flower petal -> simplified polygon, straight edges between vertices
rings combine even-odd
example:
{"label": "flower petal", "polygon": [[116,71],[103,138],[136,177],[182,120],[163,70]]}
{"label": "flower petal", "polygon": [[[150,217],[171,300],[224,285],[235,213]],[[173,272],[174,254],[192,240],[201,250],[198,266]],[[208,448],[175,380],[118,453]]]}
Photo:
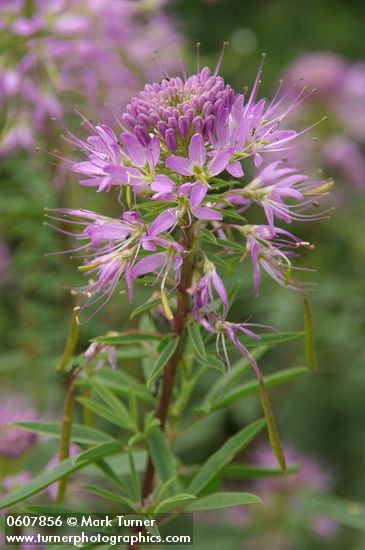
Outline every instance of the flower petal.
{"label": "flower petal", "polygon": [[179,156],[171,155],[173,156],[168,157],[166,161],[167,166],[172,170],[182,175],[189,176],[193,174],[193,166],[190,160],[186,158]]}
{"label": "flower petal", "polygon": [[239,178],[244,176],[244,174],[241,163],[239,161],[235,161],[227,165],[226,169],[228,173],[234,177]]}
{"label": "flower petal", "polygon": [[203,200],[206,195],[208,190],[208,186],[197,180],[193,185],[191,189],[190,199],[190,203],[193,208],[195,208],[199,206]]}
{"label": "flower petal", "polygon": [[148,236],[152,237],[158,235],[163,232],[171,228],[176,222],[176,210],[168,210],[161,213],[153,222],[149,228],[148,232]]}
{"label": "flower petal", "polygon": [[154,191],[167,193],[168,192],[172,192],[175,186],[174,182],[167,176],[163,175],[159,175],[157,176],[156,176],[154,181],[151,185],[151,189]]}
{"label": "flower petal", "polygon": [[203,166],[205,162],[206,158],[206,152],[204,142],[201,134],[194,134],[190,140],[189,149],[189,159],[193,165]]}
{"label": "flower petal", "polygon": [[220,173],[224,171],[232,156],[233,152],[233,148],[228,148],[217,153],[215,157],[209,162],[207,166],[209,174],[212,176],[218,175]]}
{"label": "flower petal", "polygon": [[151,139],[151,140],[148,146],[147,145],[146,154],[147,160],[149,164],[154,169],[156,165],[159,160],[160,156],[160,141],[158,137],[154,135]]}
{"label": "flower petal", "polygon": [[204,207],[198,207],[196,208],[191,208],[191,210],[195,217],[199,219],[208,220],[221,220],[224,218],[221,214],[210,208]]}
{"label": "flower petal", "polygon": [[222,302],[223,306],[223,311],[224,317],[226,317],[229,303],[228,296],[227,292],[222,280],[216,272],[215,271],[212,275],[212,280],[214,287]]}
{"label": "flower petal", "polygon": [[166,253],[159,253],[152,255],[148,256],[139,261],[131,270],[130,275],[131,281],[138,277],[145,275],[154,271],[161,267],[166,261]]}
{"label": "flower petal", "polygon": [[143,167],[146,163],[146,151],[137,138],[133,135],[125,132],[122,135],[123,140],[127,150],[127,153],[131,160],[137,165]]}

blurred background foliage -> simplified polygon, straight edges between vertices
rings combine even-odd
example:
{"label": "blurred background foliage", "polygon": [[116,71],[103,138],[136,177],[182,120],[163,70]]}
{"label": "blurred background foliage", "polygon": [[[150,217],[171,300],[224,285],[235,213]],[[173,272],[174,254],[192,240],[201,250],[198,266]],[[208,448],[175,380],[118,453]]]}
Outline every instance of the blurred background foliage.
{"label": "blurred background foliage", "polygon": [[[293,227],[293,231],[316,245],[315,249],[304,254],[300,264],[317,269],[306,279],[317,282],[311,298],[314,318],[319,371],[270,392],[281,434],[287,442],[305,454],[316,457],[331,474],[334,480],[332,492],[344,498],[365,501],[365,376],[364,353],[365,319],[365,260],[364,201],[365,181],[362,189],[357,189],[342,174],[327,204],[334,202],[336,207],[329,220]],[[25,392],[43,417],[58,418],[64,393],[55,370],[67,335],[73,299],[67,288],[83,284],[74,264],[62,255],[43,257],[47,253],[65,248],[65,240],[62,235],[42,227],[44,206],[79,206],[102,211],[102,201],[107,212],[115,212],[116,192],[108,197],[84,192],[70,175],[62,185],[55,184],[55,173],[59,175],[47,150],[47,144],[39,144],[42,150],[9,154],[1,159],[0,248],[1,263],[0,278],[1,292],[0,315],[1,344],[0,375],[2,396],[12,391]],[[305,2],[285,0],[174,0],[165,6],[185,38],[184,62],[191,70],[195,65],[195,42],[201,42],[201,61],[214,67],[222,44],[226,39],[229,43],[221,73],[237,90],[253,83],[262,51],[267,53],[262,85],[265,95],[275,91],[279,79],[297,57],[309,51],[330,50],[353,62],[363,61],[365,57],[363,34],[365,19],[363,2],[354,0],[309,0]],[[249,315],[254,311],[254,321],[272,324],[280,330],[300,330],[303,324],[302,304],[299,298],[265,279],[259,300],[253,300],[247,282],[233,311],[233,318],[242,320],[242,311]],[[218,414],[215,423],[190,436],[202,439],[200,460],[216,448],[215,441],[227,437],[259,410],[257,400],[253,399],[242,408],[234,406],[226,417]],[[98,316],[82,323],[80,351],[84,350],[90,338],[108,330],[120,330],[128,321],[129,306],[123,293],[105,307]],[[364,549],[365,535],[348,529],[334,540],[303,538],[300,528],[286,525],[283,529],[295,532],[290,549]],[[295,342],[277,348],[260,361],[265,374],[274,369],[304,365],[304,351]],[[210,525],[202,530],[201,548],[239,548],[235,531],[221,524],[219,533]],[[250,280],[250,269],[239,266],[236,275]],[[287,546],[266,546],[262,543],[251,548],[283,550]],[[312,132],[316,137],[327,134],[321,125]],[[79,121],[74,116],[69,124],[80,131]],[[140,302],[147,298],[149,292],[141,286]],[[324,100],[320,116],[328,115]],[[53,134],[55,122],[48,122]],[[60,148],[68,150],[64,142]]]}

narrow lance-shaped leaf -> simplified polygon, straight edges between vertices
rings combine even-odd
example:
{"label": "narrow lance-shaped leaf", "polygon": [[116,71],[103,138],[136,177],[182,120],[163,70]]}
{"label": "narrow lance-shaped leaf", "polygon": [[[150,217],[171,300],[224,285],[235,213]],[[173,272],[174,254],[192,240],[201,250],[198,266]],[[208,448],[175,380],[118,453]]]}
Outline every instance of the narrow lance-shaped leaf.
{"label": "narrow lance-shaped leaf", "polygon": [[[120,370],[114,372],[107,369],[102,369],[94,374],[92,379],[104,387],[108,387],[114,392],[124,396],[124,397],[128,397],[129,393],[129,388],[132,387],[135,394],[138,399],[154,404],[155,399],[150,391],[143,385],[133,377]],[[88,379],[79,380],[79,384],[89,385]]]}
{"label": "narrow lance-shaped leaf", "polygon": [[229,479],[259,479],[269,477],[278,477],[289,474],[294,474],[300,472],[300,466],[289,466],[285,475],[281,468],[272,468],[256,467],[249,464],[240,464],[234,463],[224,467],[222,471],[222,477]]}
{"label": "narrow lance-shaped leaf", "polygon": [[24,511],[35,514],[40,515],[47,515],[53,514],[51,515],[67,514],[69,515],[80,514],[80,511],[76,509],[61,505],[50,505],[52,504],[42,505],[30,504],[24,506]]}
{"label": "narrow lance-shaped leaf", "polygon": [[[107,434],[94,428],[84,426],[73,422],[71,433],[71,440],[77,443],[94,445],[109,441],[113,438]],[[50,436],[59,439],[61,436],[61,428],[62,424],[59,422],[20,422],[15,425],[25,430],[35,433]]]}
{"label": "narrow lance-shaped leaf", "polygon": [[126,496],[130,493],[130,489],[121,477],[119,477],[112,467],[102,458],[95,462],[95,466],[96,466],[111,480],[117,485],[120,490],[121,488],[123,492]]}
{"label": "narrow lance-shaped leaf", "polygon": [[[303,336],[305,332],[295,331],[290,332],[286,332],[277,334],[269,334],[261,335],[259,345],[261,347],[272,347],[277,345],[286,343],[293,340]],[[240,336],[239,339],[242,344],[248,349],[257,348],[258,346],[258,342],[252,338],[247,336]],[[235,351],[236,349],[234,345],[228,341],[226,346],[228,351]],[[210,350],[214,351],[215,347],[215,343],[214,346],[210,344]]]}
{"label": "narrow lance-shaped leaf", "polygon": [[228,508],[240,505],[257,504],[261,503],[261,499],[255,495],[248,493],[229,492],[225,493],[215,493],[198,499],[189,504],[184,511],[195,512],[207,510]]}
{"label": "narrow lance-shaped leaf", "polygon": [[140,314],[151,310],[152,309],[161,305],[161,299],[159,296],[159,298],[148,301],[142,304],[133,310],[130,316],[131,321],[134,317],[135,317]]}
{"label": "narrow lance-shaped leaf", "polygon": [[128,345],[138,343],[140,343],[144,340],[161,340],[162,334],[152,332],[148,331],[135,331],[131,332],[118,333],[112,332],[107,334],[103,336],[98,337],[92,340],[96,342],[111,345]]}
{"label": "narrow lance-shaped leaf", "polygon": [[92,399],[84,397],[80,397],[76,399],[79,403],[99,416],[120,427],[133,432],[134,430],[130,425],[130,424],[125,422],[124,419],[120,418],[107,407],[100,403]]}
{"label": "narrow lance-shaped leaf", "polygon": [[56,481],[86,466],[92,462],[95,462],[104,456],[114,453],[120,450],[120,444],[114,441],[102,444],[86,451],[80,454],[75,458],[69,458],[63,461],[52,469],[41,474],[6,497],[0,503],[0,509],[4,509],[28,498],[38,493]]}
{"label": "narrow lance-shaped leaf", "polygon": [[208,357],[204,360],[198,357],[197,359],[199,363],[203,365],[207,368],[213,368],[217,370],[221,373],[224,374],[226,371],[226,366],[216,355],[210,354],[206,356]]}
{"label": "narrow lance-shaped leaf", "polygon": [[303,294],[304,308],[305,334],[305,349],[307,358],[309,363],[312,367],[317,369],[318,365],[315,352],[313,323],[310,305],[307,296]]}
{"label": "narrow lance-shaped leaf", "polygon": [[95,447],[90,448],[74,458],[75,463],[76,465],[86,463],[93,462],[97,462],[101,458],[105,456],[116,452],[121,450],[121,446],[120,442],[116,441],[111,441],[106,443],[105,443]]}
{"label": "narrow lance-shaped leaf", "polygon": [[194,494],[199,494],[204,488],[219,472],[224,466],[233,460],[233,458],[257,436],[267,423],[263,420],[258,420],[240,431],[232,437],[216,452],[208,459],[195,476],[188,487],[188,492]]}
{"label": "narrow lance-shaped leaf", "polygon": [[130,499],[122,496],[113,492],[95,486],[89,485],[85,485],[87,486],[82,486],[82,490],[83,489],[102,498],[127,506],[133,510],[136,510],[134,502]]}
{"label": "narrow lance-shaped leaf", "polygon": [[187,328],[189,337],[193,345],[194,349],[197,354],[202,360],[206,360],[207,356],[203,339],[201,335],[200,326],[198,323],[193,322],[188,324]]}
{"label": "narrow lance-shaped leaf", "polygon": [[196,499],[195,495],[187,494],[182,492],[181,494],[168,498],[161,502],[157,505],[154,511],[156,513],[165,513],[174,510],[178,507],[187,502]]}
{"label": "narrow lance-shaped leaf", "polygon": [[275,419],[273,413],[264,382],[261,378],[259,381],[260,385],[260,396],[262,405],[267,423],[269,438],[272,448],[280,466],[286,474],[287,469],[285,457],[276,425]]}
{"label": "narrow lance-shaped leaf", "polygon": [[129,426],[130,430],[134,430],[134,424],[129,412],[122,402],[116,397],[112,391],[97,383],[91,380],[91,386],[108,407],[112,413],[114,413],[117,417],[125,426]]}
{"label": "narrow lance-shaped leaf", "polygon": [[131,483],[133,492],[136,499],[138,499],[140,495],[141,491],[141,487],[140,480],[136,467],[133,453],[132,449],[128,446],[128,462],[129,466]]}
{"label": "narrow lance-shaped leaf", "polygon": [[[219,399],[205,403],[205,410],[215,411],[226,407],[245,397],[259,393],[260,389],[260,385],[258,380],[252,380],[234,389]],[[264,380],[266,388],[271,388],[289,381],[308,372],[308,368],[304,367],[293,367],[295,368],[285,369],[272,374],[265,377]]]}
{"label": "narrow lance-shaped leaf", "polygon": [[[239,358],[226,373],[223,379],[219,377],[209,390],[207,396],[207,401],[215,401],[218,397],[222,396],[223,391],[230,385],[234,383],[245,373],[250,370],[251,366],[250,362],[244,357]],[[252,355],[257,362],[266,352],[267,352],[268,348],[259,348],[253,352],[252,351]]]}
{"label": "narrow lance-shaped leaf", "polygon": [[[150,429],[147,435],[147,439],[152,461],[162,483],[166,482],[172,478],[177,478],[176,466],[175,465],[175,460],[167,441],[166,436],[162,431],[160,427],[155,425],[154,427]],[[174,483],[169,486],[169,493],[172,494],[176,493],[178,489],[178,484],[176,480]]]}
{"label": "narrow lance-shaped leaf", "polygon": [[165,482],[161,484],[157,491],[156,490],[154,499],[157,503],[161,501],[163,496],[164,496],[172,484],[176,482],[176,477],[172,477]]}
{"label": "narrow lance-shaped leaf", "polygon": [[150,373],[146,384],[150,387],[167,363],[175,351],[179,342],[179,338],[174,337],[171,341],[169,341],[166,345],[158,358],[153,365],[152,369]]}

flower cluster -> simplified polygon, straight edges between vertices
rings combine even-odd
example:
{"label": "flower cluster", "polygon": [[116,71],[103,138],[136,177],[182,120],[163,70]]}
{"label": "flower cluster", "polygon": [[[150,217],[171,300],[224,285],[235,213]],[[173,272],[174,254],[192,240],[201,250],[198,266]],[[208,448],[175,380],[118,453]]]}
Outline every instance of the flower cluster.
{"label": "flower cluster", "polygon": [[158,65],[152,58],[154,51],[163,51],[166,70],[172,69],[178,59],[182,41],[169,17],[163,11],[164,0],[69,0],[37,0],[33,2],[26,0],[8,0],[0,4],[0,27],[3,43],[0,65],[0,102],[3,112],[0,152],[4,154],[22,148],[33,148],[39,132],[50,137],[49,121],[51,117],[61,119],[64,104],[74,107],[76,100],[86,97],[92,114],[102,111],[102,117],[112,118],[108,103],[116,110],[122,109],[130,96],[146,79],[155,78],[160,72]]}
{"label": "flower cluster", "polygon": [[365,62],[359,62],[351,65],[347,60],[336,54],[328,51],[319,51],[306,54],[295,60],[288,68],[284,76],[287,91],[289,95],[294,93],[299,83],[307,84],[316,88],[316,93],[296,111],[296,121],[318,117],[319,110],[329,115],[329,120],[326,124],[322,134],[319,127],[317,137],[325,136],[325,140],[318,142],[313,146],[309,140],[291,152],[290,157],[297,162],[310,164],[314,160],[337,174],[344,183],[349,184],[360,190],[365,189]]}
{"label": "flower cluster", "polygon": [[[84,141],[69,131],[67,139],[87,157],[82,162],[71,161],[72,170],[81,176],[80,185],[95,187],[97,191],[115,192],[119,201],[124,197],[125,212],[117,219],[89,211],[60,209],[48,212],[49,218],[65,224],[60,230],[80,242],[74,251],[81,252],[85,262],[79,269],[89,277],[89,283],[82,291],[87,298],[83,308],[92,304],[103,305],[113,294],[120,282],[125,281],[131,302],[136,279],[153,274],[153,285],[160,288],[162,306],[168,319],[174,319],[168,299],[177,289],[187,292],[191,299],[190,315],[206,330],[217,335],[217,352],[229,363],[226,340],[247,357],[260,377],[259,369],[238,337],[242,335],[258,339],[250,323],[234,323],[227,320],[229,305],[228,293],[218,270],[218,258],[251,258],[254,270],[254,293],[258,296],[262,269],[281,285],[305,293],[304,287],[292,277],[292,259],[297,255],[299,246],[311,246],[286,230],[277,226],[278,221],[290,224],[292,220],[308,221],[323,217],[307,212],[320,195],[326,191],[331,182],[313,181],[282,161],[270,161],[270,153],[285,151],[302,132],[281,128],[282,122],[303,98],[303,93],[283,108],[283,98],[276,96],[271,102],[257,98],[261,73],[261,66],[251,93],[247,96],[235,93],[218,74],[219,62],[214,74],[206,66],[194,75],[164,79],[160,83],[148,84],[138,96],[132,98],[120,122],[123,129],[119,136],[108,125],[87,123],[91,135]],[[254,204],[261,208],[265,219],[262,224],[250,224],[240,214]],[[209,243],[216,249],[210,255],[204,233],[208,227],[210,236]],[[183,275],[186,264],[192,272],[189,281]]]}

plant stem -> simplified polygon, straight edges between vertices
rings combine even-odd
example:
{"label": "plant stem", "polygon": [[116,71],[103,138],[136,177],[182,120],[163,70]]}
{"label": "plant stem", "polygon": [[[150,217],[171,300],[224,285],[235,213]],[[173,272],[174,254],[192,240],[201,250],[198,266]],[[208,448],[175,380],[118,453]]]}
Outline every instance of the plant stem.
{"label": "plant stem", "polygon": [[[59,458],[60,462],[68,458],[70,454],[70,449],[74,404],[75,386],[78,378],[81,373],[88,368],[91,362],[98,354],[100,350],[97,346],[90,358],[80,367],[76,367],[72,372],[66,396],[64,407],[64,412],[62,422],[61,436]],[[58,490],[56,500],[58,504],[62,502],[64,497],[67,485],[67,476],[59,480]],[[92,425],[92,417],[90,425]]]}
{"label": "plant stem", "polygon": [[[69,457],[70,451],[71,434],[73,417],[74,402],[75,384],[77,378],[78,372],[73,374],[67,391],[64,407],[64,411],[62,423],[61,438],[59,457],[59,461],[61,462]],[[66,491],[67,483],[67,477],[63,477],[59,482],[57,491],[56,502],[58,504],[62,502]]]}
{"label": "plant stem", "polygon": [[[162,395],[156,413],[156,417],[160,421],[161,429],[164,430],[174,386],[175,376],[179,363],[182,358],[184,350],[186,323],[189,312],[189,296],[186,291],[191,286],[194,264],[193,225],[186,230],[185,239],[185,243],[186,248],[190,253],[184,262],[181,275],[181,279],[178,288],[178,299],[177,308],[174,320],[174,331],[179,338],[179,342],[177,348],[165,367],[163,380]],[[142,488],[142,500],[146,499],[152,491],[154,474],[155,470],[151,457],[149,456],[143,481]]]}

